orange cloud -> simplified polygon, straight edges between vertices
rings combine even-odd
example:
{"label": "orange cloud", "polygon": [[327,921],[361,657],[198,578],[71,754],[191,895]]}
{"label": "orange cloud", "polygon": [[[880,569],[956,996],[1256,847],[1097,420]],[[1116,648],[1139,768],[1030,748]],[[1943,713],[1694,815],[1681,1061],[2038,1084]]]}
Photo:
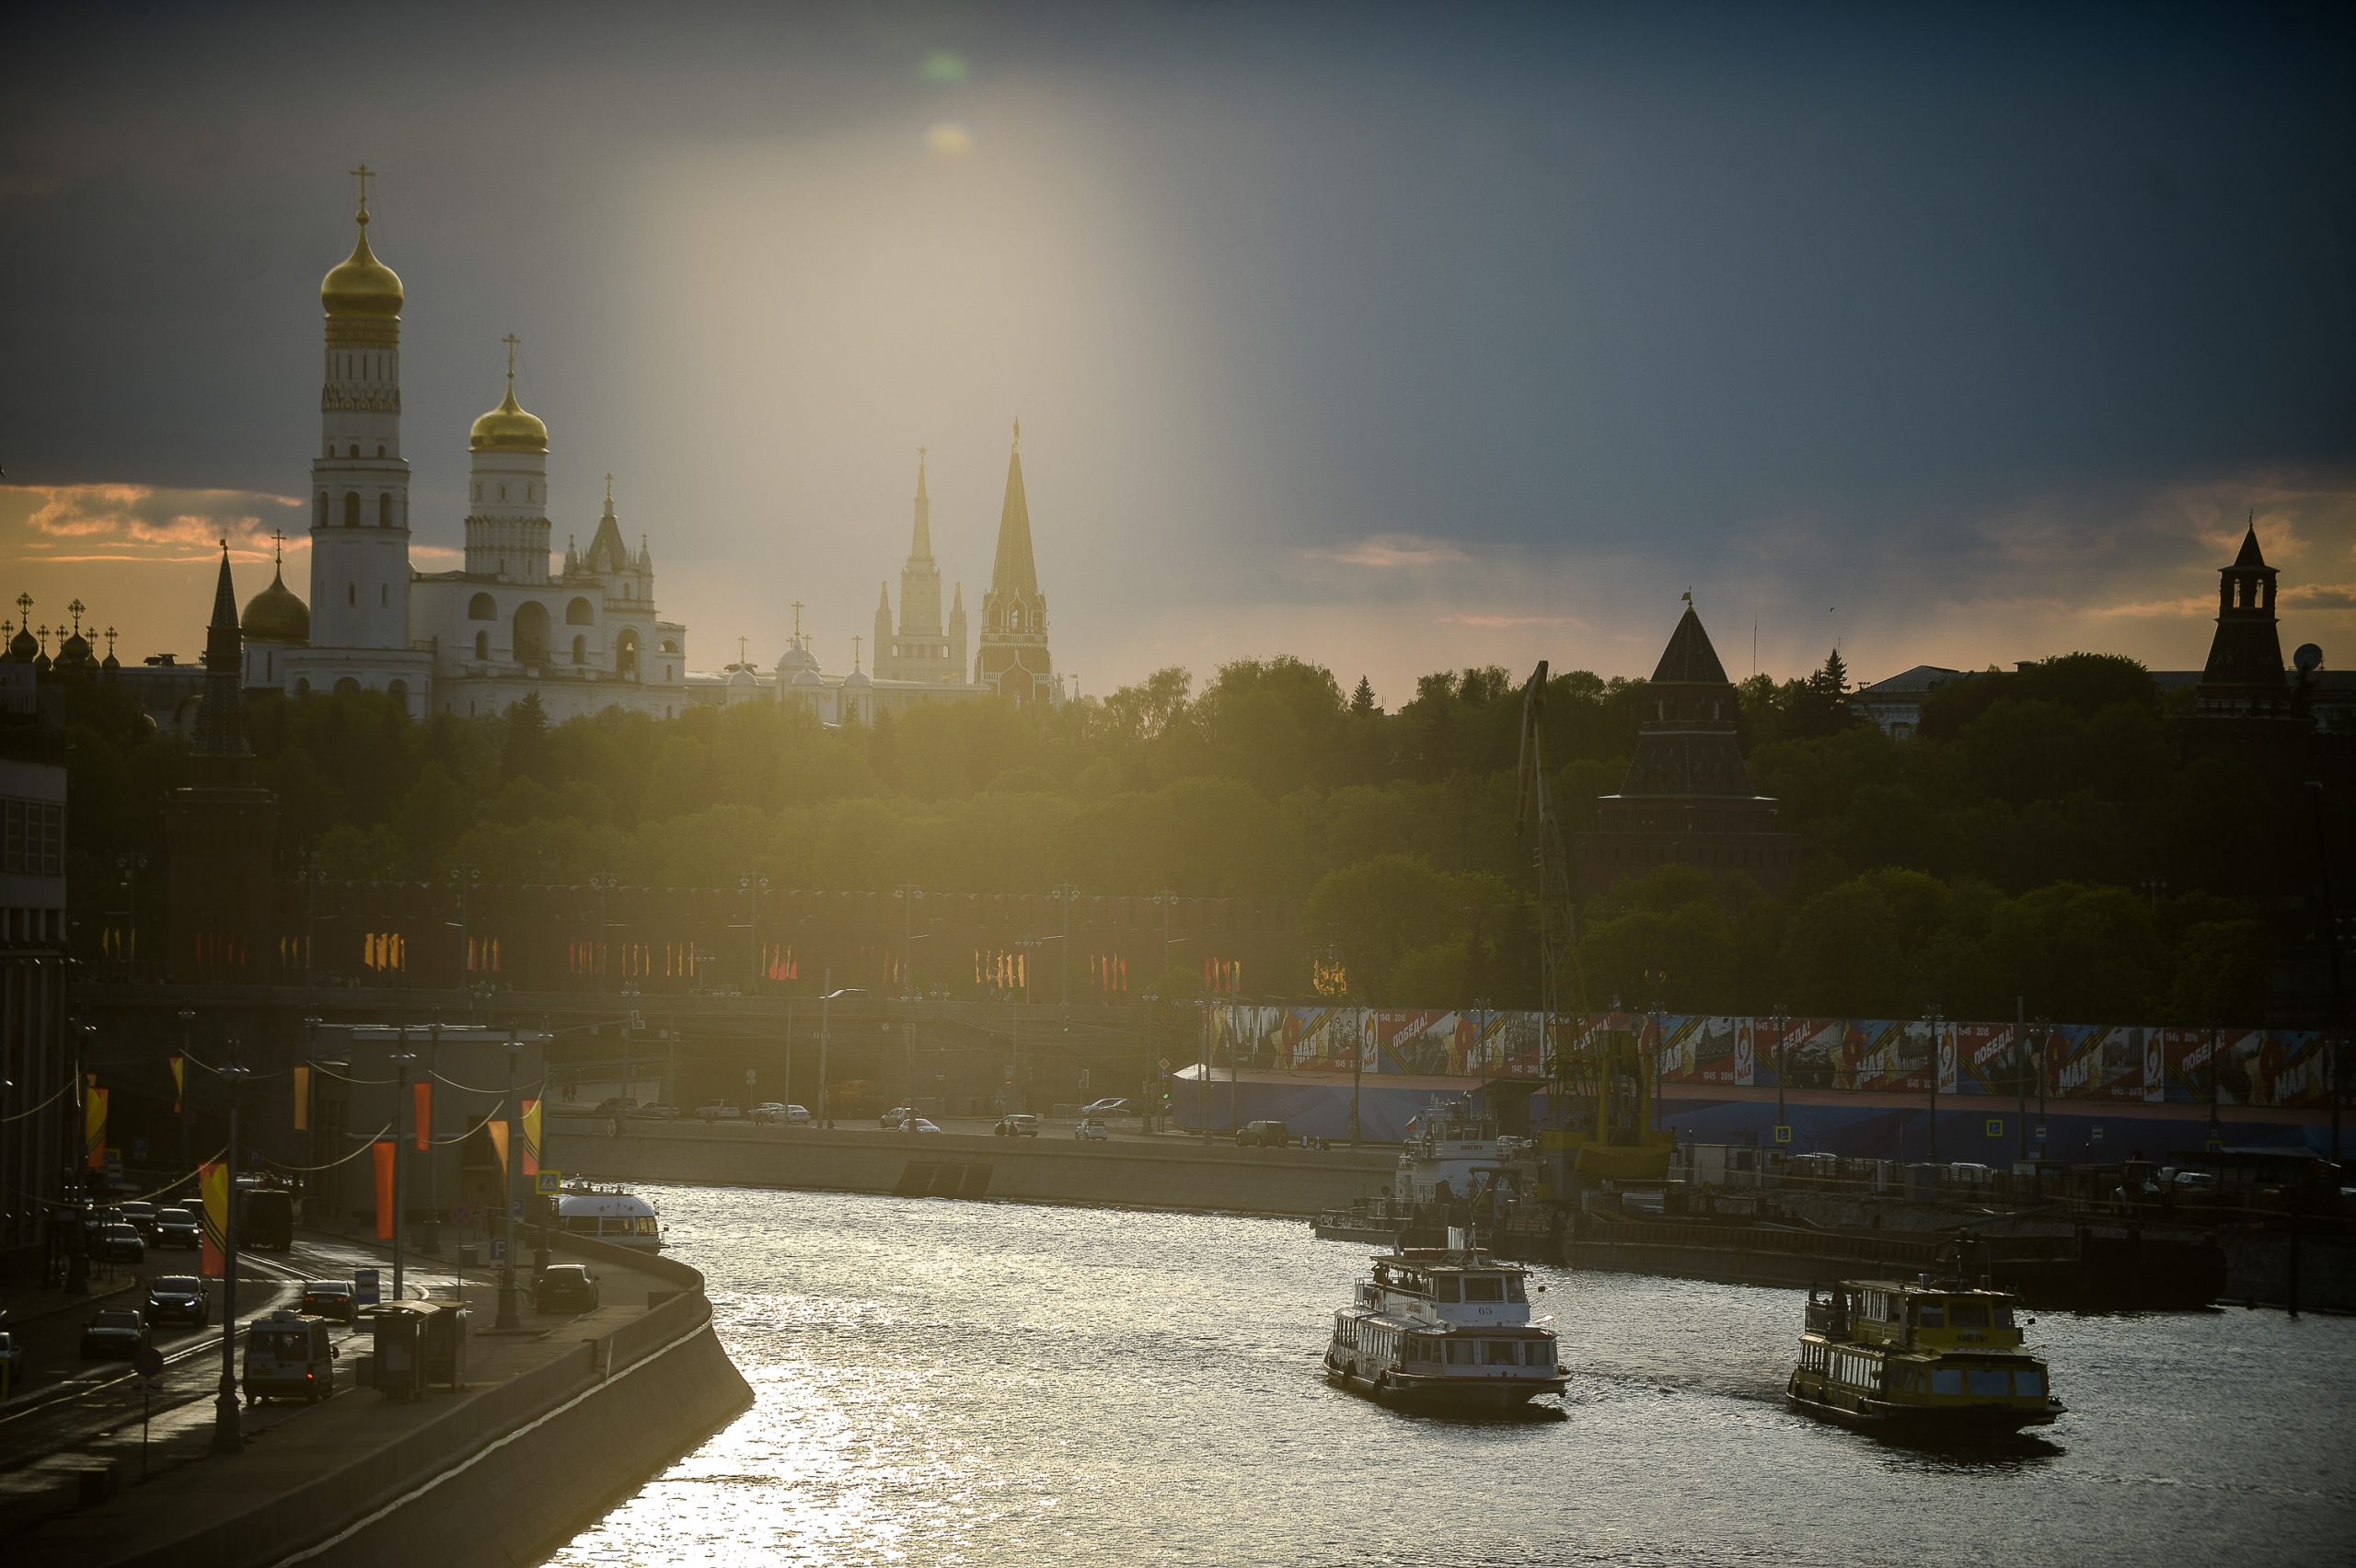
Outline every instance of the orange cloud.
{"label": "orange cloud", "polygon": [[1452,542],[1404,534],[1380,534],[1339,548],[1309,551],[1310,555],[1350,564],[1377,569],[1425,567],[1462,561],[1468,559],[1463,550]]}
{"label": "orange cloud", "polygon": [[227,539],[235,557],[266,559],[271,550],[271,531],[294,524],[293,547],[306,545],[301,526],[302,498],[246,490],[166,487],[125,482],[56,486],[0,486],[0,534],[23,559],[53,562],[179,561],[197,559]]}

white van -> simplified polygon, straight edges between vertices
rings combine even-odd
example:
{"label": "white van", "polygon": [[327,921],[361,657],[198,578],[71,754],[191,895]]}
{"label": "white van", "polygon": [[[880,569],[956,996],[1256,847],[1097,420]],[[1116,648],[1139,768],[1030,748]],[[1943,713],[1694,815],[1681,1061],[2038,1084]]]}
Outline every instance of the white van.
{"label": "white van", "polygon": [[264,1399],[289,1398],[314,1402],[333,1395],[333,1362],[341,1354],[329,1340],[328,1324],[322,1320],[282,1309],[249,1323],[246,1331],[242,1388],[248,1407]]}

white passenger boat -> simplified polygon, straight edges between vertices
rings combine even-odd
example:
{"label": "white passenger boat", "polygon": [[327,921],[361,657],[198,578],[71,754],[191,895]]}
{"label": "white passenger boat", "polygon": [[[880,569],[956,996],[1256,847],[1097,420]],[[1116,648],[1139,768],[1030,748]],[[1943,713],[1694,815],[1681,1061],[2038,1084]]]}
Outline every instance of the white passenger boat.
{"label": "white passenger boat", "polygon": [[1466,1413],[1513,1410],[1535,1396],[1562,1393],[1567,1382],[1553,1331],[1531,1320],[1526,1270],[1466,1244],[1452,1231],[1450,1248],[1402,1250],[1375,1256],[1369,1279],[1358,1282],[1354,1305],[1337,1313],[1324,1365],[1329,1382],[1389,1405],[1410,1410]]}
{"label": "white passenger boat", "polygon": [[558,1197],[558,1228],[566,1233],[640,1251],[657,1251],[663,1250],[662,1228],[656,1210],[648,1201],[618,1186],[569,1181]]}

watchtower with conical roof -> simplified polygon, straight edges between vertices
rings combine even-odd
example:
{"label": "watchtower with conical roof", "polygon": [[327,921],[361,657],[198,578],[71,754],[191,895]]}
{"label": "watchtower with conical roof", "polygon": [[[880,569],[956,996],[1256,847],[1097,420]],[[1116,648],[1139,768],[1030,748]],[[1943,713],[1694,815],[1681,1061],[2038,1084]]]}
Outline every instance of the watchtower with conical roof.
{"label": "watchtower with conical roof", "polygon": [[1688,596],[1682,616],[1645,690],[1645,714],[1634,755],[1620,793],[1600,798],[1598,830],[1574,836],[1573,851],[1578,894],[1583,900],[1624,878],[1674,863],[1747,874],[1772,893],[1786,884],[1798,861],[1798,836],[1776,830],[1778,802],[1756,793],[1748,776],[1739,743],[1738,698]]}
{"label": "watchtower with conical roof", "polygon": [[991,584],[984,598],[982,628],[976,668],[976,683],[1021,702],[1057,701],[1060,689],[1054,675],[1048,643],[1047,606],[1038,583],[1019,445],[1020,421],[1015,425]]}

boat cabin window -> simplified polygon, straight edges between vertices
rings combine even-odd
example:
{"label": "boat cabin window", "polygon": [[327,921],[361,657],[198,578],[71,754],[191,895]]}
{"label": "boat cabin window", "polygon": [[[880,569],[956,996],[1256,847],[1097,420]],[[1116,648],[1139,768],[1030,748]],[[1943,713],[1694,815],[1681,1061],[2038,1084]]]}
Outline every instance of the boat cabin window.
{"label": "boat cabin window", "polygon": [[1984,1302],[1958,1300],[1948,1304],[1950,1323],[1954,1327],[1960,1329],[1976,1329],[1988,1327],[1988,1309]]}
{"label": "boat cabin window", "polygon": [[1463,1280],[1465,1300],[1469,1302],[1498,1302],[1505,1299],[1502,1278],[1495,1275],[1472,1275]]}
{"label": "boat cabin window", "polygon": [[1484,1362],[1489,1365],[1519,1365],[1519,1357],[1517,1342],[1511,1341],[1487,1341],[1483,1343],[1484,1353]]}
{"label": "boat cabin window", "polygon": [[1447,1359],[1449,1364],[1461,1365],[1471,1364],[1476,1360],[1476,1344],[1471,1341],[1452,1338],[1447,1341]]}
{"label": "boat cabin window", "polygon": [[1934,1368],[1932,1372],[1932,1391],[1937,1395],[1960,1395],[1963,1391],[1964,1374],[1961,1368]]}
{"label": "boat cabin window", "polygon": [[1918,1325],[1926,1328],[1944,1328],[1946,1324],[1946,1303],[1936,1301],[1925,1301],[1918,1304]]}
{"label": "boat cabin window", "polygon": [[1525,1364],[1535,1366],[1546,1366],[1552,1364],[1551,1347],[1543,1340],[1531,1340],[1523,1343]]}
{"label": "boat cabin window", "polygon": [[1438,1302],[1451,1303],[1459,1301],[1461,1297],[1460,1283],[1457,1277],[1452,1275],[1442,1275],[1435,1278],[1433,1298]]}
{"label": "boat cabin window", "polygon": [[2045,1375],[2041,1369],[2025,1368],[2014,1371],[2015,1391],[2019,1395],[2032,1397],[2043,1397],[2045,1393]]}
{"label": "boat cabin window", "polygon": [[1994,1326],[2003,1329],[2012,1329],[2015,1325],[2012,1309],[2010,1304],[1995,1304],[1992,1309]]}

